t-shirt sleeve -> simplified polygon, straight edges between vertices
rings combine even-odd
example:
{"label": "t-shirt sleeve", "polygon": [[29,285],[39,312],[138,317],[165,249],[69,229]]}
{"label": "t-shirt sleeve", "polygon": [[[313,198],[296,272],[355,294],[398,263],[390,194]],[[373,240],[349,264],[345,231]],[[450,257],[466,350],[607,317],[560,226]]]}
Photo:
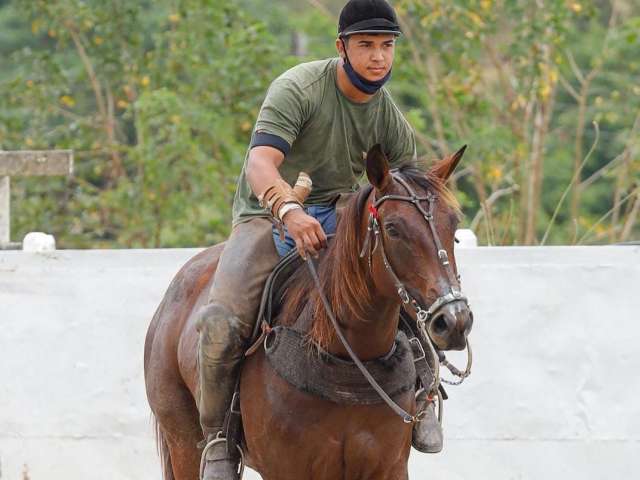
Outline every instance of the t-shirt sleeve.
{"label": "t-shirt sleeve", "polygon": [[251,147],[268,145],[278,149],[287,155],[292,145],[299,134],[308,118],[309,112],[309,102],[302,90],[297,84],[289,79],[279,78],[272,83],[259,113],[251,143]]}
{"label": "t-shirt sleeve", "polygon": [[393,126],[387,130],[388,134],[386,145],[390,164],[392,168],[398,168],[402,166],[417,164],[417,152],[415,134],[412,128],[397,107],[393,109],[393,120],[389,123]]}

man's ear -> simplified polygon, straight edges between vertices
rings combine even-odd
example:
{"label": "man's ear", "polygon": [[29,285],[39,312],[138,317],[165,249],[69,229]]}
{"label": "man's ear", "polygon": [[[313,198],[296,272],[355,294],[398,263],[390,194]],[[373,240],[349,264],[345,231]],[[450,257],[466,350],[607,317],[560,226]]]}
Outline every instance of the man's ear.
{"label": "man's ear", "polygon": [[338,38],[337,40],[336,38],[336,47],[338,54],[341,59],[345,60],[346,55],[345,51],[346,47],[346,44],[342,38]]}
{"label": "man's ear", "polygon": [[380,144],[377,144],[368,151],[366,158],[366,169],[368,180],[377,190],[382,191],[388,186],[391,180],[391,176],[389,172],[389,164]]}
{"label": "man's ear", "polygon": [[431,173],[446,182],[452,174],[463,156],[468,145],[465,145],[455,153],[449,156],[444,159],[437,162],[431,169]]}

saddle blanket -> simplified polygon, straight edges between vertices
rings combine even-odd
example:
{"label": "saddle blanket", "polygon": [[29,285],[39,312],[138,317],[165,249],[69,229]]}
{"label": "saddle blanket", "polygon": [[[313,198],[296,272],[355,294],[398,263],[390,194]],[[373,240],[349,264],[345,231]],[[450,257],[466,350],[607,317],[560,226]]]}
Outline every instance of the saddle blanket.
{"label": "saddle blanket", "polygon": [[[381,398],[368,382],[357,367],[352,361],[342,359],[328,353],[309,341],[304,334],[288,327],[277,326],[265,337],[264,346],[267,358],[274,370],[287,382],[302,391],[339,404],[366,405],[384,403]],[[390,397],[398,396],[415,387],[416,371],[411,347],[404,332],[398,331],[392,350],[385,356],[371,361],[363,362],[366,368]]]}

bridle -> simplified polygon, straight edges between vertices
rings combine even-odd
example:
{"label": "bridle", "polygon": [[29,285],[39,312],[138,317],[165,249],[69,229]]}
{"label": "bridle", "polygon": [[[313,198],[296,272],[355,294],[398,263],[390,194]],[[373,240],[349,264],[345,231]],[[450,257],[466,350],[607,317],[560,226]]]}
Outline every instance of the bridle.
{"label": "bridle", "polygon": [[[418,327],[423,339],[445,367],[460,380],[454,381],[442,379],[442,382],[451,385],[460,385],[470,374],[473,356],[469,341],[466,342],[467,356],[467,364],[464,373],[448,362],[444,353],[436,348],[428,332],[427,326],[429,321],[437,316],[438,312],[446,305],[458,302],[462,303],[470,310],[467,297],[463,295],[459,287],[460,277],[455,275],[447,254],[435,226],[434,212],[437,196],[430,191],[424,196],[418,196],[411,186],[395,169],[390,172],[393,179],[401,185],[407,192],[409,196],[397,195],[385,195],[378,199],[375,198],[375,189],[369,208],[367,235],[360,254],[361,258],[365,256],[369,249],[368,260],[370,268],[373,254],[380,244],[381,255],[385,268],[390,275],[403,305],[410,307],[415,311]],[[436,246],[438,259],[449,280],[449,291],[439,297],[427,308],[420,304],[409,292],[393,269],[388,259],[383,243],[380,239],[381,234],[379,208],[384,202],[389,200],[401,201],[411,203],[419,212],[427,223]],[[436,382],[440,381],[438,364],[436,361],[435,376]],[[428,205],[428,210],[424,209],[421,203],[426,201]],[[370,246],[373,237],[373,247]]]}
{"label": "bridle", "polygon": [[[423,385],[431,395],[437,396],[439,404],[439,418],[441,422],[442,410],[442,397],[439,390],[440,382],[455,385],[462,383],[470,374],[472,363],[472,351],[467,338],[466,346],[468,355],[466,370],[462,372],[448,362],[443,352],[436,348],[428,332],[427,323],[438,314],[443,307],[451,303],[460,302],[469,308],[468,301],[459,288],[459,279],[454,272],[436,229],[433,214],[437,197],[432,193],[419,197],[407,182],[395,171],[391,171],[392,176],[407,192],[409,196],[395,195],[386,195],[376,200],[374,189],[373,199],[369,206],[369,213],[367,233],[360,255],[362,259],[368,252],[368,261],[370,269],[372,264],[372,256],[379,246],[386,271],[390,274],[403,305],[411,307],[415,311],[419,330],[424,342],[428,345],[434,359],[437,357],[439,361],[434,361],[435,370],[432,386]],[[449,292],[439,297],[427,308],[420,304],[409,292],[391,266],[381,240],[380,218],[378,210],[383,203],[390,200],[408,202],[414,205],[425,220],[431,231],[441,266],[445,271],[449,280]],[[339,339],[354,362],[368,381],[386,403],[407,423],[418,423],[424,415],[424,411],[411,416],[388,396],[366,369],[351,348],[343,334],[329,303],[321,287],[313,261],[308,257],[307,262],[318,292]],[[449,381],[440,378],[439,362],[448,368],[452,374],[458,377],[459,381]],[[423,208],[420,202],[428,202],[428,212]]]}
{"label": "bridle", "polygon": [[[381,233],[380,224],[379,207],[388,200],[404,201],[413,204],[426,221],[431,231],[437,250],[438,258],[449,279],[450,285],[450,291],[436,299],[427,310],[410,294],[393,269],[388,259],[383,244],[380,249],[384,265],[391,276],[399,296],[403,303],[412,307],[415,310],[419,324],[426,324],[445,305],[456,302],[463,302],[468,308],[468,301],[458,287],[460,278],[455,275],[446,251],[443,246],[435,226],[433,211],[435,207],[436,195],[430,192],[425,196],[419,197],[407,182],[398,173],[392,172],[393,178],[408,191],[409,196],[395,195],[386,195],[376,200],[374,191],[373,200],[369,208],[369,215],[367,237],[360,253],[361,258],[365,256],[367,249],[369,249],[369,265],[371,265],[371,258],[380,243],[379,237]],[[427,201],[430,209],[425,211],[420,202]],[[374,240],[374,247],[370,248],[372,236]]]}

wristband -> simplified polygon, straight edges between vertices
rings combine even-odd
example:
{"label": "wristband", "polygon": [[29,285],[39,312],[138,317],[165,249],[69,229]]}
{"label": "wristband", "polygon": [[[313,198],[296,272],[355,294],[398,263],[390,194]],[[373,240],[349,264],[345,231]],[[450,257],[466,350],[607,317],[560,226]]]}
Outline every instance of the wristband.
{"label": "wristband", "polygon": [[277,219],[281,219],[286,212],[280,213],[282,208],[288,204],[295,204],[302,208],[303,204],[310,192],[312,187],[312,181],[306,173],[301,172],[293,189],[286,181],[281,178],[277,179],[274,184],[269,187],[258,196],[260,206],[269,210],[272,216]]}
{"label": "wristband", "polygon": [[283,221],[285,215],[289,212],[293,210],[302,209],[302,208],[299,204],[295,203],[284,203],[286,204],[282,205],[277,213],[277,218],[281,221]]}

